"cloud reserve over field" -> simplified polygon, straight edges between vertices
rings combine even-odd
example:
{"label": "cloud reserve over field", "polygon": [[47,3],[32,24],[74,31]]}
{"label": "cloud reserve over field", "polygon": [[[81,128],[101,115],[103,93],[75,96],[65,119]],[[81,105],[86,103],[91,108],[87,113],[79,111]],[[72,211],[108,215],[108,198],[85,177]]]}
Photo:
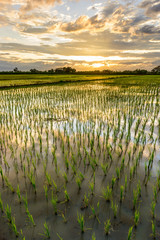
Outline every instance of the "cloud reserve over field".
{"label": "cloud reserve over field", "polygon": [[142,68],[149,70],[160,64],[160,0],[137,0],[139,1],[127,0],[112,1],[106,0],[0,0],[0,71],[5,70],[12,70],[15,66],[22,70],[28,70],[33,67],[42,70],[67,66],[73,67],[79,70],[90,70],[101,69],[120,70]]}

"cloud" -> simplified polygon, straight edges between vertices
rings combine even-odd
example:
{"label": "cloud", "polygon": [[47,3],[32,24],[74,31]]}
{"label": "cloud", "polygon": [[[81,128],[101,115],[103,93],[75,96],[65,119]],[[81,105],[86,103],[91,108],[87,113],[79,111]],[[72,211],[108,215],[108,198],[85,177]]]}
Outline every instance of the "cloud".
{"label": "cloud", "polygon": [[[24,19],[15,25],[16,30],[17,30],[23,34],[35,34],[33,35],[40,34],[51,33],[57,29],[60,23],[57,21],[46,16],[46,19],[42,18],[44,17],[42,15],[38,20],[37,17],[33,14],[32,14],[30,19],[29,20],[28,16]],[[33,15],[33,19],[32,17]]]}
{"label": "cloud", "polygon": [[[126,6],[116,1],[109,1],[105,6],[97,5],[100,6],[99,10],[96,15],[91,16],[83,15],[79,16],[76,20],[70,22],[69,18],[64,15],[61,19],[59,18],[60,14],[54,15],[50,11],[46,11],[42,8],[29,10],[23,13],[22,9],[26,6],[31,4],[31,7],[38,7],[38,3],[46,4],[47,5],[53,4],[56,2],[62,2],[59,0],[55,1],[51,0],[39,0],[41,1],[36,0],[32,1],[29,1],[24,5],[17,12],[18,14],[15,13],[15,18],[10,19],[15,26],[15,30],[17,30],[22,34],[30,34],[36,35],[48,33],[55,33],[58,31],[68,33],[74,32],[72,33],[91,31],[94,33],[107,30],[114,33],[122,33],[137,34],[141,32],[145,31],[145,28],[137,31],[138,25],[144,23],[149,19],[139,12],[135,7],[128,5]],[[23,0],[20,4],[24,4]],[[6,25],[7,23],[7,19],[5,19]]]}
{"label": "cloud", "polygon": [[40,23],[44,21],[45,22],[50,18],[49,14],[46,12],[45,12],[38,10],[40,11],[33,10],[35,11],[25,13],[25,15],[23,12],[23,15],[20,11],[18,15],[19,17],[19,21],[25,23],[31,22],[31,21],[35,22]]}
{"label": "cloud", "polygon": [[103,16],[106,17],[107,17],[111,16],[120,5],[119,3],[115,1],[116,2],[111,2],[107,3],[107,5],[103,8],[102,13]]}
{"label": "cloud", "polygon": [[11,24],[11,23],[8,17],[4,15],[0,15],[0,26],[2,26],[6,25]]}
{"label": "cloud", "polygon": [[52,38],[46,37],[42,37],[41,40],[46,41],[52,41]]}
{"label": "cloud", "polygon": [[[120,26],[122,23],[122,21],[120,23],[120,19],[124,21],[123,22],[123,25],[126,25],[124,24],[126,20],[123,20],[123,19],[125,16],[125,10],[124,6],[120,4],[116,1],[112,2],[113,1],[109,1],[106,5],[107,6],[100,6],[98,9],[98,13],[90,17],[89,17],[85,15],[79,17],[74,21],[62,23],[60,26],[60,30],[65,32],[69,32],[86,31],[91,30],[96,32],[97,31],[102,31],[104,30],[113,28],[116,24]],[[95,7],[95,3],[92,8],[92,6],[89,7],[89,9],[94,9]],[[127,8],[128,14],[127,12],[128,15],[130,11]],[[138,17],[137,20],[138,22]]]}
{"label": "cloud", "polygon": [[75,32],[80,31],[93,30],[97,29],[98,30],[103,30],[105,26],[105,18],[104,20],[98,17],[100,16],[97,15],[95,15],[89,18],[88,16],[80,16],[77,20],[72,22],[62,23],[60,26],[60,30],[66,32]]}
{"label": "cloud", "polygon": [[26,4],[25,2],[24,4],[21,8],[21,12],[28,12],[36,8],[43,8],[45,6],[53,6],[56,4],[54,3],[59,3],[59,4],[63,2],[60,0],[27,0]]}
{"label": "cloud", "polygon": [[24,33],[33,34],[40,34],[47,33],[48,31],[48,29],[44,27],[33,27],[27,24],[17,24],[16,26],[19,31]]}
{"label": "cloud", "polygon": [[146,13],[149,15],[156,14],[154,15],[160,14],[160,2],[159,4],[155,4],[151,6],[147,9]]}
{"label": "cloud", "polygon": [[139,5],[139,7],[144,8],[145,8],[154,4],[159,3],[159,0],[143,0]]}
{"label": "cloud", "polygon": [[87,9],[88,11],[91,10],[98,10],[98,12],[101,7],[102,3],[95,3],[95,4],[88,7]]}
{"label": "cloud", "polygon": [[144,0],[139,6],[140,8],[144,8],[145,10],[146,15],[151,16],[151,17],[156,16],[160,14],[160,1],[158,0],[149,0],[151,1],[147,0]]}
{"label": "cloud", "polygon": [[153,25],[148,25],[150,24],[146,25],[145,25],[141,27],[137,30],[137,34],[141,33],[144,34],[153,34],[151,35],[155,34],[159,34],[160,32],[160,26],[157,26],[157,27]]}
{"label": "cloud", "polygon": [[10,7],[12,3],[12,0],[0,0],[0,11],[8,10]]}
{"label": "cloud", "polygon": [[80,16],[76,21],[67,23],[62,23],[60,27],[61,30],[67,32],[71,32],[78,31],[83,29],[87,29],[85,28],[88,27],[89,23],[89,18],[86,16]]}
{"label": "cloud", "polygon": [[[7,63],[12,62],[21,63],[20,67],[24,66],[27,67],[26,62],[29,64],[35,62],[36,66],[39,64],[44,67],[59,64],[69,64],[73,65],[77,64],[78,68],[98,66],[104,67],[108,66],[118,68],[118,64],[124,69],[129,66],[144,66],[143,62],[147,63],[146,68],[151,67],[152,63],[158,61],[159,53],[156,49],[159,49],[160,37],[159,10],[160,0],[150,0],[141,1],[141,5],[132,0],[109,1],[97,1],[98,3],[90,1],[94,4],[89,7],[89,1],[83,0],[78,1],[74,0],[74,4],[68,0],[64,0],[70,4],[63,4],[63,0],[0,0],[0,16],[1,30],[0,28],[1,40],[0,46],[1,52],[0,59]],[[97,62],[85,62],[86,56],[98,56],[103,57]],[[70,8],[70,12],[66,12],[66,6]],[[77,9],[72,9],[72,5],[77,6]],[[84,9],[78,9],[83,6],[84,1]],[[148,53],[142,50],[148,49]],[[137,52],[134,52],[135,48]]]}

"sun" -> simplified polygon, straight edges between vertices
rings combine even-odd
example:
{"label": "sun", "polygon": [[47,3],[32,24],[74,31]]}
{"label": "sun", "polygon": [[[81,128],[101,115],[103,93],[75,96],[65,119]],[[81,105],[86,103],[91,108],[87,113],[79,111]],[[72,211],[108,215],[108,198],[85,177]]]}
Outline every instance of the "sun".
{"label": "sun", "polygon": [[102,63],[95,63],[91,65],[93,66],[91,67],[97,68],[104,67],[106,65]]}

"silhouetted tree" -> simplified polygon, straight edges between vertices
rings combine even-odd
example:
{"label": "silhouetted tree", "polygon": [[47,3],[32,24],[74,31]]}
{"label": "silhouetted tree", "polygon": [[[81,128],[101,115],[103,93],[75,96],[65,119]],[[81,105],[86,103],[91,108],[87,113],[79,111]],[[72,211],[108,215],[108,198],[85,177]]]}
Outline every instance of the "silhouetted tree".
{"label": "silhouetted tree", "polygon": [[55,73],[75,73],[76,71],[76,69],[69,67],[65,67],[61,68],[57,68],[55,69]]}
{"label": "silhouetted tree", "polygon": [[12,70],[16,73],[20,72],[19,71],[17,67],[16,67]]}
{"label": "silhouetted tree", "polygon": [[107,69],[105,70],[101,71],[105,74],[112,74],[113,71]]}
{"label": "silhouetted tree", "polygon": [[30,69],[30,72],[33,73],[37,73],[40,72],[36,69]]}
{"label": "silhouetted tree", "polygon": [[139,74],[147,74],[148,71],[144,69],[136,69],[134,72],[134,73]]}
{"label": "silhouetted tree", "polygon": [[54,73],[56,71],[54,69],[50,69],[49,71],[48,69],[48,73]]}

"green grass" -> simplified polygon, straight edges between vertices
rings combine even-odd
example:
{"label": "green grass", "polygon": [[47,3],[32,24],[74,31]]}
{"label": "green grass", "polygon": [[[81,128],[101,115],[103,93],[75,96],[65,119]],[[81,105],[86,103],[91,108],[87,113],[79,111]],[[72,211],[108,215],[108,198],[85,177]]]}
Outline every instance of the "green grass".
{"label": "green grass", "polygon": [[0,88],[17,87],[23,86],[38,85],[43,85],[60,83],[71,82],[92,81],[96,80],[105,81],[106,84],[113,85],[117,84],[118,85],[133,85],[156,84],[160,84],[160,76],[158,75],[147,75],[141,76],[135,75],[137,76],[129,75],[80,75],[76,74],[76,75],[69,75],[62,74],[64,75],[57,74],[59,75],[38,74],[15,74],[7,75],[0,74]]}
{"label": "green grass", "polygon": [[87,81],[100,80],[111,78],[115,78],[120,77],[122,76],[116,76],[92,75],[94,76],[86,75],[61,75],[57,74],[59,75],[35,74],[15,74],[13,75],[0,75],[0,88],[5,87],[27,86],[32,85],[38,85],[51,84],[67,82]]}

